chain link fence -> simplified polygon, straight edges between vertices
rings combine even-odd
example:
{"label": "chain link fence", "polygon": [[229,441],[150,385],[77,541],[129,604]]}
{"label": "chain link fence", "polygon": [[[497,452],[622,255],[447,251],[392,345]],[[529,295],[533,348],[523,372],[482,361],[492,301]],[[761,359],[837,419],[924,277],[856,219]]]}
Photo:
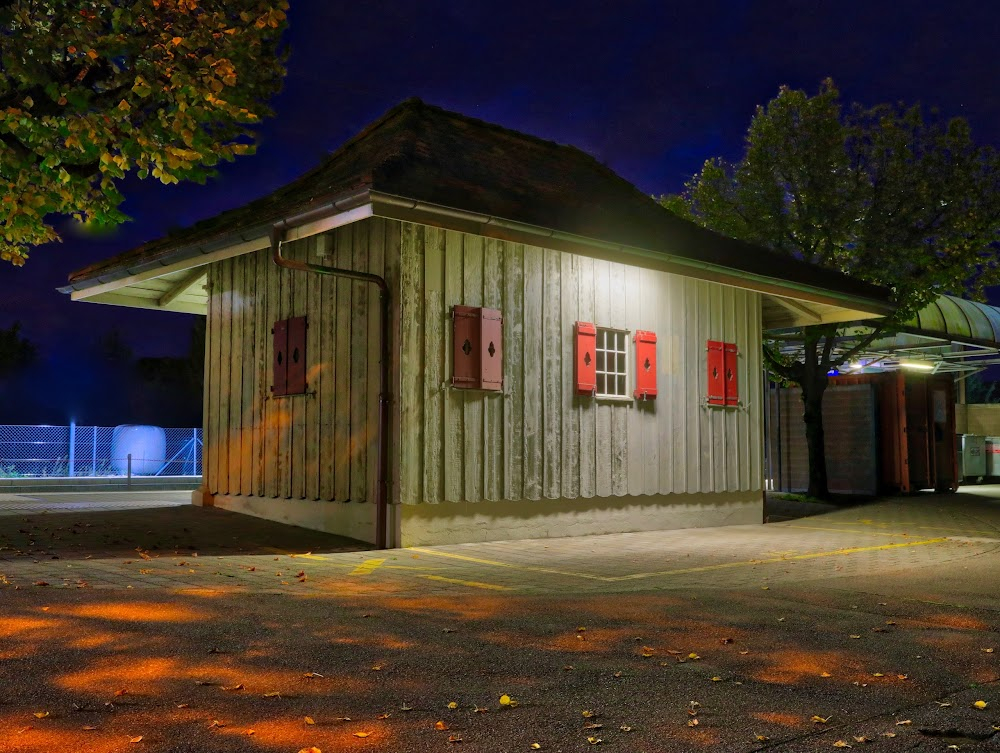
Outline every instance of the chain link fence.
{"label": "chain link fence", "polygon": [[200,476],[202,472],[202,430],[195,428],[168,428],[128,425],[114,427],[27,425],[0,425],[0,478],[43,478],[165,476]]}

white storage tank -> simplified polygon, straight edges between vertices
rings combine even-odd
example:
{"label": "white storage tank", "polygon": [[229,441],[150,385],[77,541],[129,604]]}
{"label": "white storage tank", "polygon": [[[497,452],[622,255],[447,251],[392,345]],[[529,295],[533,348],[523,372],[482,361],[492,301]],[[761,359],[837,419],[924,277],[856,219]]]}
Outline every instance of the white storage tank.
{"label": "white storage tank", "polygon": [[128,456],[131,455],[131,474],[140,476],[156,474],[165,463],[166,442],[165,431],[162,427],[143,425],[119,425],[113,429],[111,452],[111,464],[113,473],[125,476],[128,472]]}

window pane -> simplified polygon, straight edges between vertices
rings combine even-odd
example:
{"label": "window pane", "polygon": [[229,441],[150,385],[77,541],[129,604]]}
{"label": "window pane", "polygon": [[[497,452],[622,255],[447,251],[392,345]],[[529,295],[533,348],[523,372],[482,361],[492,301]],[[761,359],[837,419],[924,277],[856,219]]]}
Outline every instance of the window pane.
{"label": "window pane", "polygon": [[596,390],[599,395],[606,394],[606,379],[604,374],[598,372],[597,377],[597,390]]}
{"label": "window pane", "polygon": [[618,377],[618,389],[617,394],[623,397],[626,393],[626,376],[622,375]]}
{"label": "window pane", "polygon": [[625,353],[619,353],[617,356],[617,367],[618,373],[623,374],[625,373],[625,369],[626,357]]}
{"label": "window pane", "polygon": [[596,354],[597,358],[596,369],[599,373],[605,371],[605,352],[599,349]]}

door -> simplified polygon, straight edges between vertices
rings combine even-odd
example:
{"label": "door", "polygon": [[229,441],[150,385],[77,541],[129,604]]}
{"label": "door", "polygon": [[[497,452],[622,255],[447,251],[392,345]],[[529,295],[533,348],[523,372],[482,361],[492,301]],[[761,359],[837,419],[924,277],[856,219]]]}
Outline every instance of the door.
{"label": "door", "polygon": [[928,391],[926,380],[909,376],[905,381],[906,431],[908,450],[908,465],[910,481],[910,489],[914,491],[925,488],[933,487],[931,445],[929,438]]}
{"label": "door", "polygon": [[932,387],[931,406],[931,429],[933,440],[935,476],[934,483],[935,488],[940,491],[955,488],[954,459],[955,455],[954,440],[955,435],[951,428],[949,408],[952,404],[951,391],[947,386],[938,384]]}

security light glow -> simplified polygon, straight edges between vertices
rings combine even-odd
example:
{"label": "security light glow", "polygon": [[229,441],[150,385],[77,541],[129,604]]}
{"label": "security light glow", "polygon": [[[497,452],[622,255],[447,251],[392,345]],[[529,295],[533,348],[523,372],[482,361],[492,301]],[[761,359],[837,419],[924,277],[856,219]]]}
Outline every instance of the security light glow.
{"label": "security light glow", "polygon": [[900,367],[908,369],[929,371],[934,369],[934,364],[927,361],[900,361],[899,363]]}

